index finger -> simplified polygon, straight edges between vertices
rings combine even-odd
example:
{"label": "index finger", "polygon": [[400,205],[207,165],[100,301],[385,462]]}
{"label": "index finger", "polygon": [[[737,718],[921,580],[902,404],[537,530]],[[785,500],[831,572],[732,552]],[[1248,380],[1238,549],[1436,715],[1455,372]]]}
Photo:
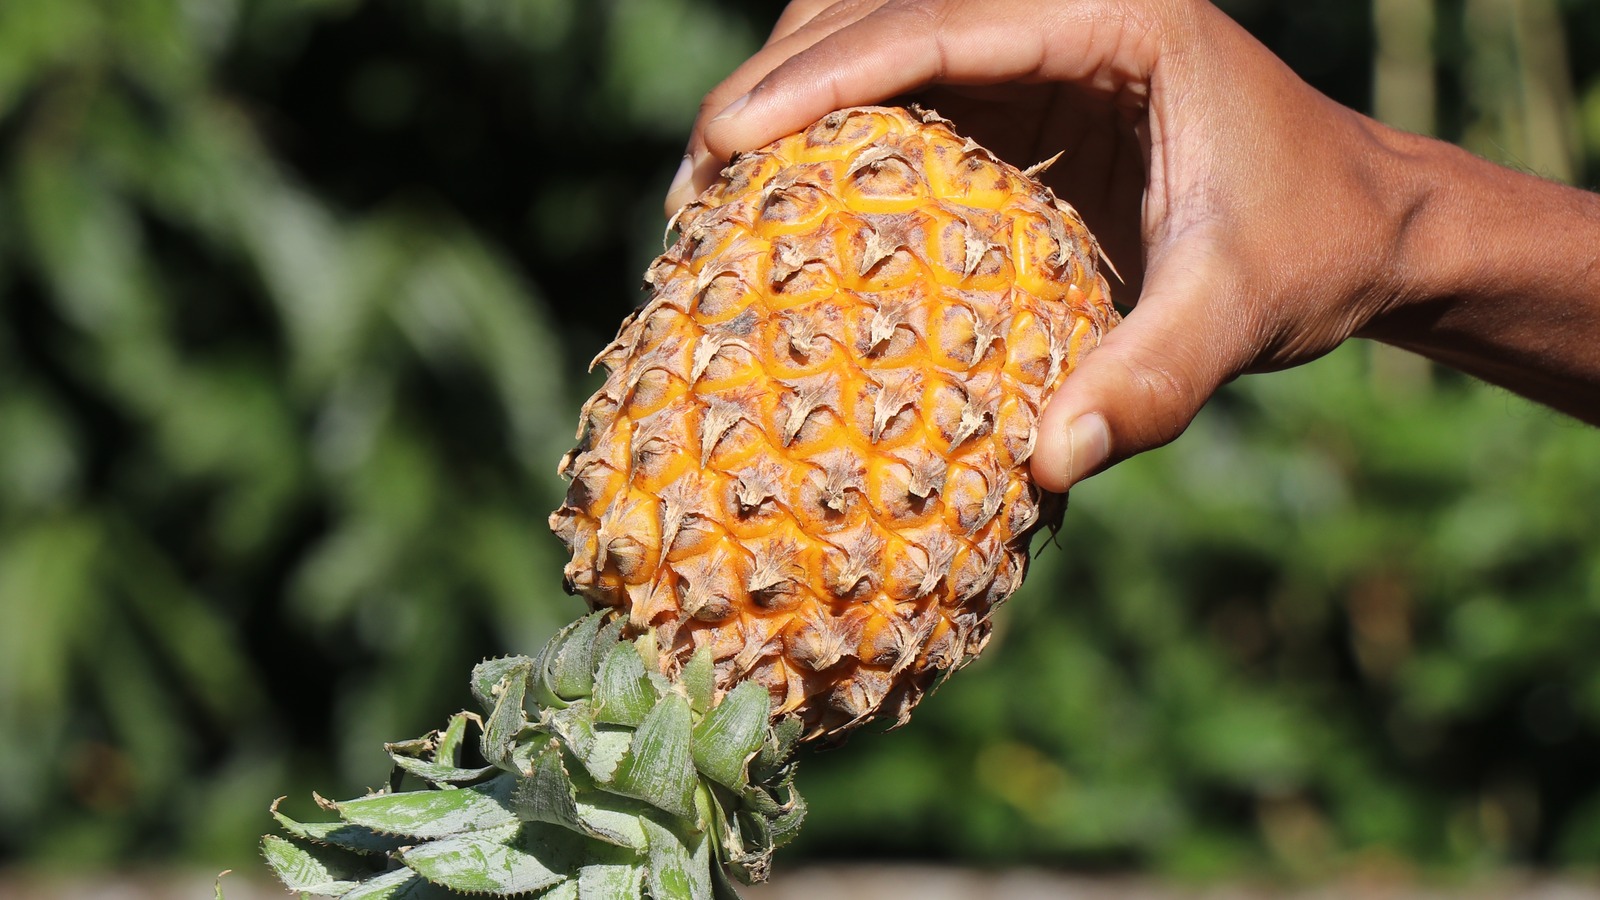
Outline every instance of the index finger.
{"label": "index finger", "polygon": [[683,164],[665,199],[665,214],[670,218],[676,210],[699,194],[714,180],[727,156],[719,159],[708,150],[703,138],[704,126],[783,62],[812,45],[831,31],[852,23],[875,8],[883,0],[845,0],[822,4],[797,0],[786,8],[765,45],[704,96],[690,134]]}
{"label": "index finger", "polygon": [[805,126],[838,108],[875,103],[937,83],[976,85],[1021,81],[1067,80],[1114,92],[1147,78],[1155,63],[1155,49],[1148,37],[1155,27],[1121,3],[1071,2],[1046,6],[1027,0],[999,3],[933,3],[883,6],[788,57],[701,127],[698,133],[711,155],[722,160],[737,151],[753,149]]}

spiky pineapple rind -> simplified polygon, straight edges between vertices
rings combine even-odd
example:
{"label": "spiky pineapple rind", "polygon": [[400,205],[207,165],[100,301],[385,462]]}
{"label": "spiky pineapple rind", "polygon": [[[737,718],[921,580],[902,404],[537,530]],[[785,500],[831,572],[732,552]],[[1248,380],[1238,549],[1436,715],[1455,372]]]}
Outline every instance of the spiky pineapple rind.
{"label": "spiky pineapple rind", "polygon": [[933,685],[984,649],[995,608],[1022,583],[1030,536],[1057,521],[1063,503],[1034,485],[1027,468],[1048,394],[1119,318],[1108,297],[1100,249],[1079,215],[1035,178],[1047,163],[1024,171],[1001,161],[929,110],[864,107],[835,111],[807,128],[732,159],[717,182],[673,217],[678,237],[645,273],[650,297],[595,360],[607,379],[581,410],[578,444],[559,466],[570,490],[549,521],[570,552],[563,582],[593,606],[625,612],[627,634],[655,633],[664,672],[709,645],[719,690],[750,680],[768,687],[776,710],[801,717],[808,737],[833,741],[874,720],[902,724]]}
{"label": "spiky pineapple rind", "polygon": [[[391,789],[340,803],[318,802],[340,816],[336,822],[302,823],[271,807],[287,837],[265,837],[262,854],[287,887],[307,894],[363,900],[471,895],[551,898],[595,896],[690,900],[736,897],[728,876],[750,883],[765,878],[774,849],[794,833],[805,807],[792,785],[794,725],[771,721],[770,701],[763,689],[733,690],[718,703],[710,693],[708,660],[694,660],[672,681],[644,658],[654,644],[620,640],[620,629],[598,612],[574,623],[552,639],[538,658],[511,657],[483,662],[473,672],[472,687],[483,713],[458,713],[441,732],[385,746],[396,764]],[[477,727],[484,767],[463,766],[468,728]]]}

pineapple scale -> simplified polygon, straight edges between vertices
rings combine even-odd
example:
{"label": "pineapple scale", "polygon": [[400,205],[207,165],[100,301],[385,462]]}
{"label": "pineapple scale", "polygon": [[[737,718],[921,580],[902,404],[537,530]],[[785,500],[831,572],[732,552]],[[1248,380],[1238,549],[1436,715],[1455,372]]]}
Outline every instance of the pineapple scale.
{"label": "pineapple scale", "polygon": [[608,379],[583,408],[577,446],[561,463],[570,491],[550,523],[571,552],[565,583],[594,607],[619,609],[635,634],[654,628],[668,670],[709,645],[720,691],[752,678],[772,692],[774,715],[799,715],[811,737],[836,736],[881,716],[902,724],[936,677],[975,657],[989,637],[991,612],[1022,583],[1030,534],[1059,515],[1059,499],[1033,486],[1027,471],[1039,412],[1052,389],[1118,320],[1099,269],[1099,249],[1076,213],[1035,180],[962,137],[931,111],[859,107],[833,113],[800,133],[733,160],[720,181],[676,217],[680,238],[646,273],[651,297],[597,358]]}

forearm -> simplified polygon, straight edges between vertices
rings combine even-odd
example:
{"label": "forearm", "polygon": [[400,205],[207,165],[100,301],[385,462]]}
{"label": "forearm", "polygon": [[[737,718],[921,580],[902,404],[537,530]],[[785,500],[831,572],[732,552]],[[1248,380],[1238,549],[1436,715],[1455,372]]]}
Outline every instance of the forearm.
{"label": "forearm", "polygon": [[1412,201],[1396,257],[1397,299],[1360,334],[1417,352],[1592,423],[1600,424],[1600,196],[1494,165],[1444,143],[1406,136],[1396,139],[1398,177]]}

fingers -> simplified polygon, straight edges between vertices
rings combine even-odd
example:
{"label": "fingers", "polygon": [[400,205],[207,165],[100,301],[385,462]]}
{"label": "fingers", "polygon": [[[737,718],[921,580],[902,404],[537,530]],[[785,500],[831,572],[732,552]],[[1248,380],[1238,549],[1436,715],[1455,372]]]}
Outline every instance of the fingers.
{"label": "fingers", "polygon": [[846,15],[851,21],[882,0],[792,0],[781,14],[764,46],[768,46],[792,35],[804,27],[824,25],[830,19],[842,21]]}
{"label": "fingers", "polygon": [[1145,5],[1070,0],[1048,4],[1032,0],[931,0],[927,2],[886,3],[818,39],[772,68],[743,98],[734,99],[698,131],[711,154],[722,159],[736,151],[754,148],[804,127],[834,109],[879,102],[935,84],[992,85],[1016,82],[1063,81],[1118,97],[1132,88],[1142,97],[1166,36]]}
{"label": "fingers", "polygon": [[1039,434],[1031,465],[1035,480],[1042,488],[1059,492],[1118,461],[1165,444],[1179,436],[1218,387],[1248,367],[1257,352],[1256,330],[1248,321],[1220,258],[1203,249],[1187,249],[1152,268],[1138,306],[1064,381],[1039,418]]}
{"label": "fingers", "polygon": [[934,6],[886,5],[822,38],[783,61],[757,83],[739,105],[704,123],[701,134],[710,152],[717,157],[758,146],[810,124],[835,109],[878,102],[919,89],[936,81],[989,84],[1031,77],[1043,65],[1043,40],[1037,30],[1006,27],[1002,16],[988,22],[946,10],[948,16],[933,12]]}
{"label": "fingers", "polygon": [[883,0],[844,0],[840,2],[795,2],[786,8],[765,46],[708,93],[702,100],[684,158],[665,198],[664,211],[668,218],[712,183],[728,157],[708,150],[703,137],[705,125],[743,96],[781,63],[806,49],[838,28],[846,26],[872,11]]}
{"label": "fingers", "polygon": [[931,0],[901,3],[859,0],[834,4],[760,51],[706,97],[690,141],[688,159],[669,193],[669,211],[693,198],[713,181],[723,159],[798,130],[837,108],[881,102],[937,82],[972,85],[1056,79],[1077,82],[1112,93],[1131,82],[1141,82],[1154,66],[1156,42],[1146,40],[1153,25],[1132,19],[1121,4],[1100,4],[1079,0],[1044,5],[1033,0]]}

